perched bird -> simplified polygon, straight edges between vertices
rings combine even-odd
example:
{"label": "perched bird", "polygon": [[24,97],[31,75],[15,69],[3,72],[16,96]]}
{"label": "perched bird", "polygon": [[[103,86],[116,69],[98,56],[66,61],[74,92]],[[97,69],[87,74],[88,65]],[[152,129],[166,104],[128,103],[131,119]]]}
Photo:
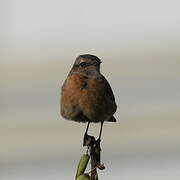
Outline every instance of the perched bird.
{"label": "perched bird", "polygon": [[88,122],[85,134],[86,136],[87,134],[90,122],[96,123],[101,122],[101,127],[99,135],[99,139],[100,141],[102,131],[103,121],[117,122],[113,115],[116,111],[117,107],[113,93],[111,88],[108,82],[104,76],[100,72],[100,68],[101,60],[97,57],[93,55],[88,54],[84,54],[77,57],[72,68],[67,77],[62,87],[61,96],[61,103],[60,101],[61,109],[60,107],[61,114],[65,119],[72,120],[78,122]]}

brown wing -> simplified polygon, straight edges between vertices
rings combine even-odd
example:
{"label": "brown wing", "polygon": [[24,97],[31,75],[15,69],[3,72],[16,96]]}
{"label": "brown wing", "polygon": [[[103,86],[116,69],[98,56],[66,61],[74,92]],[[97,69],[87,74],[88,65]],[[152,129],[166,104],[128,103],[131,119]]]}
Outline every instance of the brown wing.
{"label": "brown wing", "polygon": [[103,92],[104,90],[104,95],[108,100],[109,106],[109,110],[112,115],[114,114],[117,108],[116,101],[115,103],[115,98],[111,87],[109,83],[104,76],[102,76],[102,80],[104,85]]}
{"label": "brown wing", "polygon": [[115,98],[111,87],[109,83],[103,75],[102,78],[105,84],[105,90],[104,88],[105,94],[109,99],[112,99],[110,100],[115,102]]}

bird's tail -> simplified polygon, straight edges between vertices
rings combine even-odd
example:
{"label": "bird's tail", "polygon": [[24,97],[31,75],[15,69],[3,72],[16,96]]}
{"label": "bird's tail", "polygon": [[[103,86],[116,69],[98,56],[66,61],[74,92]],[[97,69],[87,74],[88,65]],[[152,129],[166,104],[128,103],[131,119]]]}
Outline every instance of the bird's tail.
{"label": "bird's tail", "polygon": [[107,121],[112,122],[116,122],[116,120],[114,116],[113,116]]}

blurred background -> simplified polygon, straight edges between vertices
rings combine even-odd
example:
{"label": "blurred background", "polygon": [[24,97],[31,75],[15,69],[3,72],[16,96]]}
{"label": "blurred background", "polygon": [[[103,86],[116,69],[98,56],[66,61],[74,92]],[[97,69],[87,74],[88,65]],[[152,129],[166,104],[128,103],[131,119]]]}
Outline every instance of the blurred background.
{"label": "blurred background", "polygon": [[[74,179],[77,165],[80,157],[86,150],[82,145],[83,134],[87,125],[64,120],[59,114],[59,103],[61,86],[69,71],[77,55],[88,53],[96,55],[102,60],[101,71],[109,80],[115,95],[118,108],[116,113],[117,123],[106,123],[103,130],[102,149],[102,160],[106,166],[105,171],[99,171],[99,179],[106,180],[112,179],[131,180],[178,180],[180,176],[180,13],[179,8],[180,4],[178,0],[153,0],[149,1],[143,0],[110,1],[58,0],[0,0],[0,7],[0,180],[45,180]],[[97,123],[89,128],[92,135],[97,135],[100,127]]]}

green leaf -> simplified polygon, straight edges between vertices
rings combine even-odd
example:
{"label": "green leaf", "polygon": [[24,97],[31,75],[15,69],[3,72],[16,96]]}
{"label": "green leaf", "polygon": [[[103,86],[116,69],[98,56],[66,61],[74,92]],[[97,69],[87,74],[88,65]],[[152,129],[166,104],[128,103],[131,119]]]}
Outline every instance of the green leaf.
{"label": "green leaf", "polygon": [[76,174],[76,178],[83,174],[86,168],[90,158],[91,157],[87,154],[83,154],[79,162]]}
{"label": "green leaf", "polygon": [[87,174],[83,174],[79,176],[76,180],[90,180],[90,176]]}

